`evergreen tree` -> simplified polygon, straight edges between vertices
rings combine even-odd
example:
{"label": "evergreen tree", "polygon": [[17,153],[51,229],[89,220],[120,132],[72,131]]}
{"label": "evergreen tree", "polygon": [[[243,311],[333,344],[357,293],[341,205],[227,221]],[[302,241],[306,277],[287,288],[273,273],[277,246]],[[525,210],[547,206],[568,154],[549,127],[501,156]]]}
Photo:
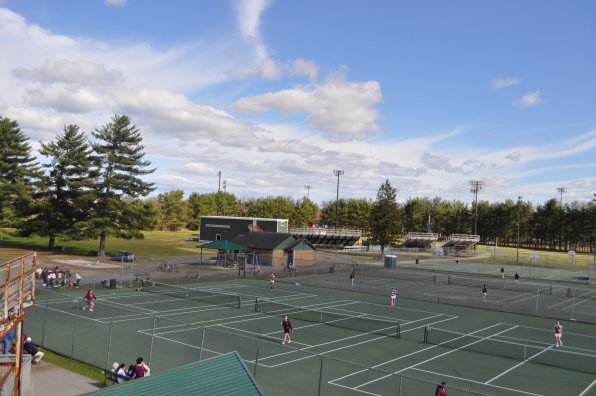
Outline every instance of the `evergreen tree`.
{"label": "evergreen tree", "polygon": [[159,227],[162,230],[176,231],[185,226],[188,220],[187,209],[187,205],[183,198],[185,193],[181,190],[174,190],[169,192],[158,195],[157,199],[160,209],[160,215],[161,215]]}
{"label": "evergreen tree", "polygon": [[381,254],[384,254],[385,245],[390,245],[397,237],[401,232],[401,217],[398,204],[396,200],[397,196],[397,189],[392,186],[388,179],[379,188],[376,199],[373,203],[371,211],[370,223],[372,240],[381,246]]}
{"label": "evergreen tree", "polygon": [[93,174],[90,156],[92,151],[83,132],[79,132],[79,127],[75,125],[69,125],[64,127],[63,133],[53,142],[41,145],[40,153],[50,158],[50,162],[43,165],[49,171],[44,180],[44,188],[40,193],[34,207],[35,215],[30,217],[21,230],[21,234],[28,235],[35,234],[49,237],[48,247],[53,250],[56,237],[62,235],[74,239],[79,239],[83,236],[78,232],[76,226],[78,222],[85,221],[89,213],[89,200]]}
{"label": "evergreen tree", "polygon": [[39,164],[31,154],[31,147],[26,136],[21,131],[17,122],[0,116],[0,226],[7,226],[11,227],[18,226],[28,214],[32,200],[33,195],[38,187],[41,176]]}
{"label": "evergreen tree", "polygon": [[85,232],[90,235],[99,237],[99,256],[105,256],[106,240],[107,235],[125,239],[138,238],[142,240],[143,236],[140,231],[142,222],[135,218],[131,199],[147,195],[155,189],[154,184],[145,182],[140,178],[151,173],[156,169],[146,169],[152,164],[144,158],[142,139],[139,129],[132,125],[129,117],[125,115],[115,115],[107,125],[95,130],[92,134],[98,141],[91,145],[95,153],[93,159],[97,168],[98,176],[94,189],[94,203],[91,218],[86,222],[81,224]]}
{"label": "evergreen tree", "polygon": [[312,224],[316,223],[316,219],[319,209],[317,205],[312,201],[305,197],[295,202],[295,210],[293,216],[289,220],[291,227],[311,227]]}

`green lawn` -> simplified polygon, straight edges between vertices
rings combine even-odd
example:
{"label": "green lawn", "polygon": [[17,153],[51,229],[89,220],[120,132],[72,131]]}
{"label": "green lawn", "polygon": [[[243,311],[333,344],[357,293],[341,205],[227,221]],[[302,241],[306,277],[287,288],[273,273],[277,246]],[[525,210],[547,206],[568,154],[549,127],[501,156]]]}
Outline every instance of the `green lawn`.
{"label": "green lawn", "polygon": [[[167,256],[188,254],[188,249],[196,248],[197,242],[191,240],[192,235],[197,233],[192,231],[180,231],[176,232],[160,231],[143,231],[144,239],[139,240],[135,239],[131,240],[112,238],[108,238],[106,243],[107,251],[107,255],[120,251],[129,251],[138,256]],[[24,250],[47,251],[48,238],[35,236],[31,237],[21,237],[16,235],[16,231],[12,229],[0,228],[0,249],[19,249]],[[97,251],[99,246],[99,239],[77,241],[69,240],[56,240],[56,246],[64,246],[64,252],[54,251],[62,254],[83,255],[87,255],[92,251]],[[0,256],[5,256],[5,254],[0,254]]]}

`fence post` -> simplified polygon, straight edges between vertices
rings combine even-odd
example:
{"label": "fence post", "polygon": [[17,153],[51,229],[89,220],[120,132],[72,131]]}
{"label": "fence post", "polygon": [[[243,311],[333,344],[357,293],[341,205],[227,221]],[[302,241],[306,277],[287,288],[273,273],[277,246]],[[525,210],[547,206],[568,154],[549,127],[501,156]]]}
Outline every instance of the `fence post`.
{"label": "fence post", "polygon": [[256,380],[257,376],[256,374],[257,370],[259,354],[259,344],[257,344],[256,354],[255,359],[255,364],[253,372],[253,376]]}
{"label": "fence post", "polygon": [[203,360],[202,359],[202,357],[204,346],[205,337],[206,329],[207,328],[203,327],[203,332],[202,336],[200,352],[199,361]]}
{"label": "fence post", "polygon": [[318,391],[317,395],[320,396],[321,394],[321,390],[323,378],[322,376],[323,372],[323,356],[321,356],[320,359],[320,369],[319,378]]}
{"label": "fence post", "polygon": [[73,339],[72,343],[71,350],[70,358],[73,359],[74,357],[74,352],[76,340],[77,330],[78,320],[79,316],[78,305],[76,308],[76,313],[74,325],[73,334]]}
{"label": "fence post", "polygon": [[108,341],[106,357],[106,361],[105,368],[109,368],[109,359],[111,351],[111,343],[113,328],[114,319],[115,315],[115,309],[116,308],[112,307],[112,315],[109,328],[108,337]]}
{"label": "fence post", "polygon": [[45,347],[45,341],[44,343],[45,338],[45,334],[47,323],[47,319],[49,308],[49,291],[48,293],[46,289],[46,303],[45,307],[44,322],[42,332],[41,345]]}
{"label": "fence post", "polygon": [[149,366],[151,366],[151,360],[153,352],[154,341],[155,337],[155,332],[157,320],[157,317],[154,316],[153,327],[151,339],[150,351],[149,358]]}

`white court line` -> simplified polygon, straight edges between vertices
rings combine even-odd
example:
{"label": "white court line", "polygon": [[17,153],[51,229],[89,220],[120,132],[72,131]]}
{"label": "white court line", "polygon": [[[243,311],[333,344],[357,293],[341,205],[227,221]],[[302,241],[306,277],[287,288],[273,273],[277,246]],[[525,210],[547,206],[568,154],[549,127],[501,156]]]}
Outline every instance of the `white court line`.
{"label": "white court line", "polygon": [[[450,354],[459,351],[468,346],[476,344],[490,338],[509,331],[514,329],[514,327],[496,333],[489,336],[473,342],[467,344],[452,350],[443,353],[418,363],[403,369],[397,371],[392,374],[399,374],[412,368],[419,366],[428,362]],[[437,345],[438,347],[447,342],[452,341],[463,338],[467,336],[496,326],[501,324],[496,324],[483,329],[478,330],[473,332],[442,343]],[[379,378],[362,384],[355,388],[361,387],[385,378],[389,376],[386,375]]]}
{"label": "white court line", "polygon": [[74,314],[69,312],[45,306],[43,308],[57,312],[63,313],[67,315],[74,316],[80,318],[98,322],[103,324],[107,323],[103,321],[104,320],[91,318],[85,316],[79,315]]}
{"label": "white court line", "polygon": [[[509,323],[502,323],[504,324],[512,326],[516,326],[521,329],[528,329],[533,330],[539,332],[545,332],[550,333],[554,335],[554,330],[547,329],[541,328],[537,328],[529,326],[517,325]],[[596,336],[588,335],[577,333],[568,332],[564,332],[564,334],[588,338],[592,338],[596,340]]]}
{"label": "white court line", "polygon": [[551,345],[538,353],[526,359],[512,367],[499,374],[488,381],[484,383],[489,384],[495,380],[501,377],[511,371],[519,367],[533,359],[538,356],[544,353],[553,348],[553,346]]}
{"label": "white court line", "polygon": [[[400,307],[402,306],[398,306],[393,308],[393,310],[403,310],[415,312],[419,312],[429,314],[435,315],[441,313],[435,312],[422,310],[410,308]],[[369,305],[373,305],[383,307],[388,307],[387,305],[383,304],[368,302],[358,301],[354,301],[355,303]]]}
{"label": "white court line", "polygon": [[443,378],[448,378],[460,380],[477,384],[479,384],[491,387],[501,389],[532,396],[543,396],[542,394],[538,394],[517,389],[491,384],[485,384],[482,382],[466,378],[459,377],[430,371],[417,368],[413,368],[413,370],[441,376]]}
{"label": "white court line", "polygon": [[596,384],[596,380],[595,380],[578,395],[579,396],[589,395],[588,394],[587,392]]}
{"label": "white court line", "polygon": [[[364,344],[370,342],[376,341],[380,339],[385,339],[388,337],[384,336],[375,338],[369,340],[354,344],[346,345],[346,346],[333,349],[325,351],[302,358],[284,362],[276,365],[266,366],[272,368],[285,365],[290,364],[294,362],[307,359],[334,352],[348,348],[353,348],[354,346]],[[435,324],[455,319],[453,318],[448,318],[443,320],[423,325],[415,328],[402,331],[402,333],[415,330],[422,328],[431,324]],[[368,371],[368,369],[359,371],[359,372]],[[336,379],[334,380],[328,382],[333,383]],[[347,377],[356,373],[351,374],[346,376]],[[377,366],[373,366],[372,368],[379,367]],[[340,342],[345,339],[341,339]],[[394,360],[399,360],[399,358]],[[386,364],[387,362],[383,363]]]}

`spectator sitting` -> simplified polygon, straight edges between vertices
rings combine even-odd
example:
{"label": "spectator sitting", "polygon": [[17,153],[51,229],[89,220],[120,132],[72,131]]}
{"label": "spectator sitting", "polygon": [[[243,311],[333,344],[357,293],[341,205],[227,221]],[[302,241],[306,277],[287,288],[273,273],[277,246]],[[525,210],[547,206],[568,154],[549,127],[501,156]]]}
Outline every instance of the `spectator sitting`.
{"label": "spectator sitting", "polygon": [[43,359],[44,353],[42,352],[37,350],[37,349],[33,344],[31,341],[31,337],[27,337],[25,342],[23,346],[23,350],[27,353],[29,353],[32,357],[32,364],[40,364],[42,357]]}
{"label": "spectator sitting", "polygon": [[14,335],[12,330],[6,334],[2,339],[1,341],[2,347],[2,354],[7,354],[9,353],[11,344],[14,339]]}
{"label": "spectator sitting", "polygon": [[[126,372],[125,371],[126,363],[122,363],[116,367],[115,371],[117,375],[117,383],[120,384],[125,382],[128,380],[128,376]],[[113,363],[116,364],[118,363]]]}
{"label": "spectator sitting", "polygon": [[136,363],[134,366],[134,378],[141,378],[145,376],[149,376],[150,374],[150,369],[144,362],[144,358],[140,357],[136,359]]}

